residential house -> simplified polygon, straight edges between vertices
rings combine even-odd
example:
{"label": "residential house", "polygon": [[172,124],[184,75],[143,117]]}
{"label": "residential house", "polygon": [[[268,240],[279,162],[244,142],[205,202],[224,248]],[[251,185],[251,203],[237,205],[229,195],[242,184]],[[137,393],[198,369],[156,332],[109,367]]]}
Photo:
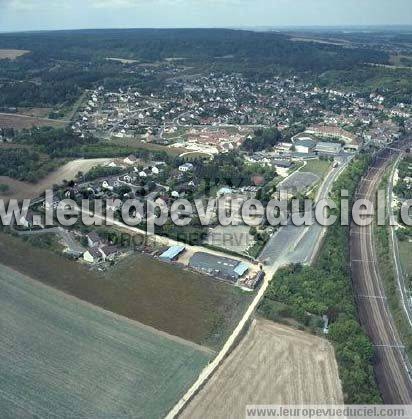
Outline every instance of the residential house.
{"label": "residential house", "polygon": [[124,159],[124,163],[129,164],[127,165],[132,165],[136,164],[137,160],[137,159],[134,155],[130,155]]}
{"label": "residential house", "polygon": [[98,234],[94,231],[91,232],[86,235],[88,246],[92,248],[98,246],[102,243],[102,240]]}
{"label": "residential house", "polygon": [[101,261],[102,259],[102,254],[98,248],[96,247],[94,247],[89,249],[83,254],[83,258],[86,262],[91,263],[96,263]]}
{"label": "residential house", "polygon": [[116,246],[112,246],[108,245],[106,246],[104,246],[99,249],[102,257],[104,261],[109,260],[107,261],[112,261],[118,253],[119,252],[117,247]]}
{"label": "residential house", "polygon": [[186,163],[180,166],[179,167],[179,171],[184,173],[187,172],[192,171],[194,169],[194,165],[191,163]]}

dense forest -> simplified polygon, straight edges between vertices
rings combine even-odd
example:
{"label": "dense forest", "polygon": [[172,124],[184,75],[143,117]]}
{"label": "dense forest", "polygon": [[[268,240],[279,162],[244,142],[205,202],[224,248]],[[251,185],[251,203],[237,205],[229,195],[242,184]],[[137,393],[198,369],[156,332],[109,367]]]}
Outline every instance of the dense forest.
{"label": "dense forest", "polygon": [[291,41],[287,35],[271,32],[257,32],[234,30],[186,29],[174,30],[134,29],[130,30],[95,30],[0,34],[0,49],[23,49],[31,52],[14,60],[3,60],[0,69],[0,107],[35,106],[54,106],[58,104],[72,104],[83,89],[102,84],[112,89],[131,85],[144,89],[154,89],[163,79],[157,74],[143,74],[142,68],[138,71],[130,66],[105,59],[111,57],[137,60],[141,63],[165,62],[165,58],[180,58],[179,63],[192,67],[192,71],[207,70],[233,72],[240,72],[253,79],[262,79],[276,74],[292,72],[314,76],[329,71],[348,71],[366,62],[388,63],[388,54],[368,47],[344,48],[338,45],[322,44]]}
{"label": "dense forest", "polygon": [[0,176],[8,176],[20,180],[35,182],[43,177],[58,166],[58,162],[50,160],[47,157],[42,159],[40,155],[36,152],[31,151],[24,148],[18,148],[14,149],[0,149]]}

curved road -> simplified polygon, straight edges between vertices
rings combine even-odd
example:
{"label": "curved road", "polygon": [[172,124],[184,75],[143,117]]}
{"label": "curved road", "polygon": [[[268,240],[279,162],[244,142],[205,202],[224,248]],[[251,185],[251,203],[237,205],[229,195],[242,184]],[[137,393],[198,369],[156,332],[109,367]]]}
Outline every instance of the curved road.
{"label": "curved road", "polygon": [[[386,404],[412,404],[412,382],[409,363],[389,309],[382,280],[378,268],[373,238],[373,225],[362,227],[351,224],[350,251],[352,279],[358,310],[359,320],[375,346],[375,373],[381,394]],[[376,160],[360,183],[356,199],[364,198],[375,202],[374,197],[386,168],[388,164],[396,154],[386,149]]]}

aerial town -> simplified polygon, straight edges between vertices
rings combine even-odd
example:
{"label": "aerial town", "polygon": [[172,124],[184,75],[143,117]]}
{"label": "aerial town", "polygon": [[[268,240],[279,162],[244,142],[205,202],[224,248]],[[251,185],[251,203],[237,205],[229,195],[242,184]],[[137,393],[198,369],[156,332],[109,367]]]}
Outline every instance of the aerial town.
{"label": "aerial town", "polygon": [[[0,341],[0,418],[195,418],[232,419],[256,417],[252,406],[318,406],[391,405],[412,406],[412,157],[412,39],[410,29],[397,27],[374,29],[176,29],[98,29],[0,33],[0,315],[3,337]],[[133,12],[126,1],[84,3],[84,10]],[[37,6],[24,8],[24,14],[36,16]],[[18,2],[4,2],[9,15]],[[172,5],[179,10],[189,2],[182,0]],[[74,13],[68,1],[64,12]]]}

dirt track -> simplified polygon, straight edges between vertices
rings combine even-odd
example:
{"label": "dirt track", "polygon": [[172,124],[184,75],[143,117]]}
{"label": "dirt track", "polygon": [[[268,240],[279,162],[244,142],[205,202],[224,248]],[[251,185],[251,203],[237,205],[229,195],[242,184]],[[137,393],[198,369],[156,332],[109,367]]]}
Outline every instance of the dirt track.
{"label": "dirt track", "polygon": [[[407,368],[407,363],[403,347],[387,304],[384,286],[378,268],[373,239],[372,225],[365,227],[360,227],[353,224],[351,230],[350,250],[352,278],[358,309],[359,320],[375,346],[375,363],[374,367],[377,380],[385,404],[412,404],[412,381]],[[376,161],[359,185],[356,199],[368,199],[373,202],[375,194],[390,159],[389,151],[385,151]]]}
{"label": "dirt track", "polygon": [[206,418],[219,419],[244,418],[246,404],[278,404],[343,403],[343,397],[333,347],[324,339],[265,320],[255,320],[248,333],[241,343],[225,361],[206,385],[188,405],[180,417],[186,419]]}

